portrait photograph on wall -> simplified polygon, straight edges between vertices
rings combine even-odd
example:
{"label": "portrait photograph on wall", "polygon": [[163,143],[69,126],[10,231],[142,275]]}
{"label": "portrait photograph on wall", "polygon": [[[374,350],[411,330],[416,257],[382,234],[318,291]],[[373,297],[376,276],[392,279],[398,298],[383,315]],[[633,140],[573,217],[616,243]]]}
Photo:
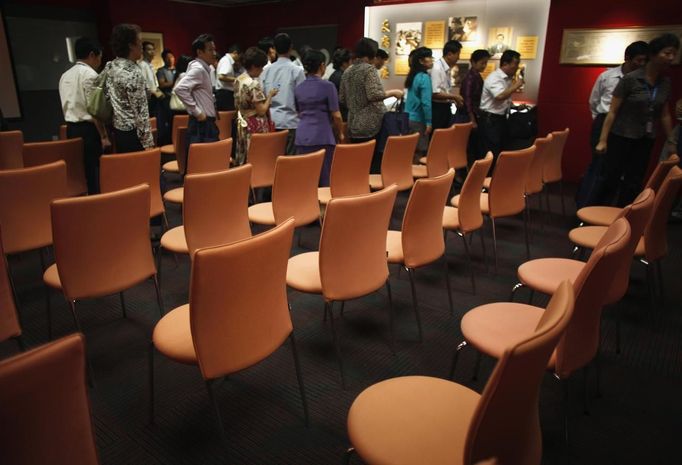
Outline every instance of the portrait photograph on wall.
{"label": "portrait photograph on wall", "polygon": [[154,44],[155,50],[155,55],[152,61],[152,65],[155,70],[160,68],[164,66],[163,59],[161,58],[161,54],[164,48],[163,33],[150,32],[146,32],[142,31],[140,35],[142,42],[150,42]]}
{"label": "portrait photograph on wall", "polygon": [[493,59],[499,59],[503,52],[511,48],[513,28],[511,27],[491,27],[489,30],[487,48]]}
{"label": "portrait photograph on wall", "polygon": [[479,40],[478,21],[478,16],[462,16],[458,17],[448,17],[448,36],[449,40],[457,40],[461,42],[475,42]]}
{"label": "portrait photograph on wall", "polygon": [[410,23],[398,23],[396,26],[396,55],[409,55],[411,51],[420,46],[422,39],[422,22],[412,22]]}

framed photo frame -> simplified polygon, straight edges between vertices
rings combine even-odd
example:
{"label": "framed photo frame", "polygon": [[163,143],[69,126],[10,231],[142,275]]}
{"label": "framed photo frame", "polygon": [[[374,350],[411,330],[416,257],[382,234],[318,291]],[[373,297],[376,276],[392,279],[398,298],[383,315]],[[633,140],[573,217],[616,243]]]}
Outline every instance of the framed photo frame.
{"label": "framed photo frame", "polygon": [[152,61],[152,65],[156,71],[160,68],[164,66],[163,59],[161,58],[161,54],[164,48],[163,33],[149,32],[142,31],[140,35],[142,42],[148,41],[154,44],[155,48],[155,55]]}
{"label": "framed photo frame", "polygon": [[[670,26],[636,27],[624,28],[580,29],[564,29],[563,34],[560,58],[560,64],[587,65],[616,65],[622,63],[624,50],[631,43],[638,40],[647,42],[664,33],[673,33],[682,40],[682,25],[672,25]],[[680,64],[680,51],[673,63]]]}

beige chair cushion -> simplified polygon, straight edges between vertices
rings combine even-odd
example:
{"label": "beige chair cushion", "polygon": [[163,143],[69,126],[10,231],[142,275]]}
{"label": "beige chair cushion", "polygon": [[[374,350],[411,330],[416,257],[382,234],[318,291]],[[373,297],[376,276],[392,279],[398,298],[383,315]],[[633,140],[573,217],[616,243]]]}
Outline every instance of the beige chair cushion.
{"label": "beige chair cushion", "polygon": [[174,228],[173,228],[163,234],[160,241],[161,246],[165,249],[172,252],[188,254],[189,252],[184,230],[184,226],[179,226]]}
{"label": "beige chair cushion", "polygon": [[459,230],[460,227],[458,209],[455,207],[445,206],[443,216],[443,228],[447,230]]}
{"label": "beige chair cushion", "polygon": [[177,204],[182,204],[184,200],[184,187],[177,187],[179,188],[172,189],[164,193],[163,197],[164,201]]}
{"label": "beige chair cushion", "polygon": [[289,259],[286,278],[287,285],[301,292],[320,294],[322,293],[321,279],[319,269],[319,252],[309,252],[294,256]]}
{"label": "beige chair cushion", "polygon": [[591,206],[578,209],[577,214],[578,218],[583,222],[591,225],[608,226],[616,220],[622,209],[621,208],[606,206]]}
{"label": "beige chair cushion", "polygon": [[519,266],[517,273],[519,280],[528,287],[544,294],[552,295],[563,281],[567,279],[573,284],[577,277],[585,265],[585,262],[570,259],[556,258],[543,258],[528,261]]}
{"label": "beige chair cushion", "polygon": [[331,191],[329,187],[322,187],[318,188],[318,199],[321,204],[326,205],[330,201],[332,197],[331,195]]}
{"label": "beige chair cushion", "polygon": [[265,225],[274,225],[276,224],[274,216],[273,206],[272,202],[265,202],[250,206],[248,209],[248,213],[249,221],[253,223]]}
{"label": "beige chair cushion", "polygon": [[175,155],[175,148],[173,144],[168,144],[166,145],[165,145],[160,148],[161,152],[161,154],[170,155]]}
{"label": "beige chair cushion", "polygon": [[[481,193],[480,200],[480,206],[482,214],[489,214],[489,193]],[[455,207],[459,207],[459,201],[460,195],[455,195],[451,200],[451,205]]]}
{"label": "beige chair cushion", "polygon": [[[167,162],[162,166],[162,170],[166,172],[175,173],[179,173],[179,166],[177,160]],[[161,148],[162,152],[163,154],[163,148],[162,150]]]}
{"label": "beige chair cushion", "polygon": [[167,357],[175,361],[186,364],[197,364],[197,358],[193,343],[190,325],[190,308],[188,303],[172,310],[162,317],[155,327],[153,333],[152,340],[155,347],[158,351]]}
{"label": "beige chair cushion", "polygon": [[402,231],[393,231],[389,230],[387,236],[387,258],[389,263],[396,264],[400,264],[404,263],[404,255],[402,245]]}
{"label": "beige chair cushion", "polygon": [[59,277],[57,265],[53,264],[45,270],[43,277],[44,283],[50,287],[54,289],[62,290],[61,282]]}
{"label": "beige chair cushion", "polygon": [[483,188],[484,188],[487,190],[489,190],[491,185],[492,177],[486,177],[484,180],[483,184]]}
{"label": "beige chair cushion", "polygon": [[373,190],[379,190],[383,189],[383,183],[382,176],[379,174],[370,174],[369,176],[369,180],[370,188]]}
{"label": "beige chair cushion", "polygon": [[428,177],[427,165],[412,165],[412,174],[414,178],[423,178]]}

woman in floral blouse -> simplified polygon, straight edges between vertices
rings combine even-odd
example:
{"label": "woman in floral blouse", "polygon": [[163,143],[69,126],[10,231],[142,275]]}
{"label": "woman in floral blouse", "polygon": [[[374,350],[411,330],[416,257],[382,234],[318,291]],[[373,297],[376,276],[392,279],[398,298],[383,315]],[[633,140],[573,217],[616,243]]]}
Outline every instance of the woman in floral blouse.
{"label": "woman in floral blouse", "polygon": [[243,54],[242,65],[246,72],[240,75],[235,82],[235,105],[238,112],[237,119],[238,136],[235,157],[236,164],[240,165],[245,162],[252,133],[266,133],[276,131],[269,112],[272,97],[277,94],[277,88],[272,89],[266,96],[258,79],[268,61],[266,54],[257,47],[251,47]]}

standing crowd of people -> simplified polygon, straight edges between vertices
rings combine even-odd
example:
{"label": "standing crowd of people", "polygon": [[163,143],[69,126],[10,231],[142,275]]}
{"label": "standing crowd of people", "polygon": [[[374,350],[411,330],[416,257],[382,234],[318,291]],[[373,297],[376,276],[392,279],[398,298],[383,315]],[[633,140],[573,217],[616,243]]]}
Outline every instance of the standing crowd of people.
{"label": "standing crowd of people", "polygon": [[[319,185],[328,186],[334,148],[337,143],[362,143],[379,137],[388,98],[404,99],[410,131],[420,134],[415,158],[425,155],[433,130],[471,121],[473,129],[468,148],[469,163],[492,151],[495,158],[504,150],[508,133],[508,117],[513,95],[525,84],[518,72],[522,55],[508,48],[501,53],[498,69],[482,78],[491,55],[485,48],[471,52],[470,65],[457,91],[452,85],[452,71],[460,59],[462,44],[456,40],[447,41],[437,61],[428,47],[416,47],[409,56],[409,71],[403,89],[385,89],[379,74],[389,57],[372,38],[360,38],[353,51],[338,47],[327,66],[325,54],[306,46],[299,47],[298,59],[291,37],[284,32],[264,39],[243,51],[236,43],[220,58],[213,35],[201,34],[191,45],[193,57],[182,55],[176,60],[172,50],[162,50],[164,66],[155,71],[151,63],[156,53],[153,43],[141,41],[139,26],[123,23],[114,27],[110,43],[115,56],[98,75],[103,50],[93,39],[81,38],[75,42],[77,63],[61,77],[59,88],[68,136],[84,138],[86,174],[90,193],[98,192],[97,175],[100,155],[113,144],[118,152],[141,151],[155,146],[149,117],[157,117],[159,144],[170,143],[172,117],[177,110],[189,113],[187,144],[217,141],[219,111],[235,110],[235,164],[245,163],[252,134],[287,130],[286,154],[293,155],[324,149],[326,154]],[[596,201],[623,205],[630,202],[640,189],[660,122],[667,139],[663,157],[679,151],[679,124],[674,129],[668,106],[672,83],[664,74],[679,50],[679,39],[668,33],[649,42],[635,42],[626,49],[624,64],[606,71],[598,78],[589,100],[594,122],[590,144],[605,182]],[[110,131],[87,111],[89,97],[95,87],[101,87],[113,109]],[[370,170],[379,173],[382,155],[377,149]],[[677,119],[681,119],[682,102],[677,103]]]}

